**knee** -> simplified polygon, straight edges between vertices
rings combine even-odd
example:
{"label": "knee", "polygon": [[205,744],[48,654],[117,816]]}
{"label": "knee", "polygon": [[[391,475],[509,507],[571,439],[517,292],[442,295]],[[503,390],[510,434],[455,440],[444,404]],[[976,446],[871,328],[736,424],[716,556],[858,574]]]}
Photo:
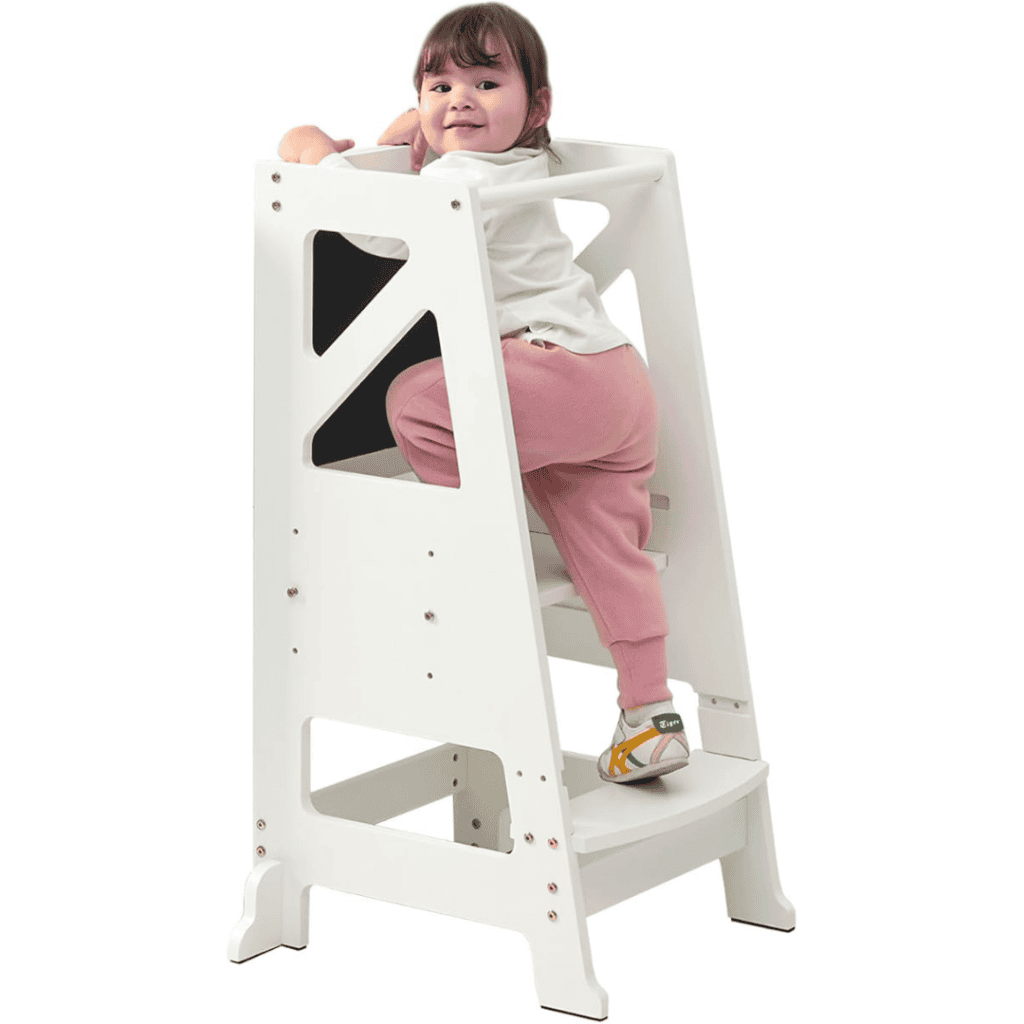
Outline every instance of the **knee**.
{"label": "knee", "polygon": [[400,414],[410,401],[430,387],[441,374],[441,358],[435,358],[409,366],[394,378],[385,395],[385,406],[387,418],[393,429],[396,417]]}
{"label": "knee", "polygon": [[401,411],[407,400],[408,384],[413,367],[409,367],[394,378],[385,395],[385,408],[387,418],[393,429],[397,413]]}

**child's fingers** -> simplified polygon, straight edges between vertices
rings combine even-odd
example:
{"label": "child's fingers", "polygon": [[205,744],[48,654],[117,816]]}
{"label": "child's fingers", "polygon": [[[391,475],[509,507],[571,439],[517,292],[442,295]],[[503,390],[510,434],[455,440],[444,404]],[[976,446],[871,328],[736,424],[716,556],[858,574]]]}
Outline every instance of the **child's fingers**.
{"label": "child's fingers", "polygon": [[410,166],[413,170],[418,172],[422,167],[427,149],[429,148],[425,137],[422,130],[418,130],[415,138],[412,144],[412,149]]}

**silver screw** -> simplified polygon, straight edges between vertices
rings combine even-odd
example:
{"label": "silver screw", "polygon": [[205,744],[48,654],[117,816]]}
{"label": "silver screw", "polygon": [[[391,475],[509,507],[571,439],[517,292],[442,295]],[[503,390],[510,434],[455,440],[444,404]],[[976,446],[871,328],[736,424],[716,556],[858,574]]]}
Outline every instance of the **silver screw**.
{"label": "silver screw", "polygon": [[276,183],[280,182],[281,178],[279,173],[275,173],[273,174],[272,175],[272,181]]}
{"label": "silver screw", "polygon": [[426,620],[430,621],[434,619],[434,613],[431,611],[427,611],[424,616]]}
{"label": "silver screw", "polygon": [[256,824],[257,829],[261,830],[265,830],[266,824],[263,819],[259,819]]}
{"label": "silver screw", "polygon": [[454,210],[459,210],[461,203],[457,200],[451,200],[451,208]]}
{"label": "silver screw", "polygon": [[289,587],[286,594],[290,597],[295,597],[298,593],[298,589],[294,587]]}
{"label": "silver screw", "polygon": [[548,839],[548,844],[550,848],[555,849],[558,847],[558,840],[554,838]]}
{"label": "silver screw", "polygon": [[474,829],[478,829],[481,827],[481,823],[480,819],[474,818],[471,823]]}
{"label": "silver screw", "polygon": [[256,852],[259,857],[263,857],[265,854],[265,848],[262,846],[257,846]]}
{"label": "silver screw", "polygon": [[553,882],[548,884],[547,888],[550,893],[557,893],[557,885]]}
{"label": "silver screw", "polygon": [[276,211],[280,211],[281,207],[281,203],[276,201],[272,203],[272,208]]}
{"label": "silver screw", "polygon": [[553,922],[557,920],[557,915],[555,911],[549,911],[547,917]]}
{"label": "silver screw", "polygon": [[525,841],[528,843],[532,843],[534,839],[533,833],[526,833],[524,836]]}

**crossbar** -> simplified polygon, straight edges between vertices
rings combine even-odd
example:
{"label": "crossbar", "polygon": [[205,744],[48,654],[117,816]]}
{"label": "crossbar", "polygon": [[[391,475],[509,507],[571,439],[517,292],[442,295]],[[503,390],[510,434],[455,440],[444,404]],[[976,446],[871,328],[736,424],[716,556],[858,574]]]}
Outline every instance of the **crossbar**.
{"label": "crossbar", "polygon": [[643,161],[623,166],[562,174],[539,180],[505,185],[491,186],[478,189],[478,193],[481,209],[485,210],[504,205],[514,205],[635,184],[652,183],[660,180],[664,171],[663,165],[656,161]]}

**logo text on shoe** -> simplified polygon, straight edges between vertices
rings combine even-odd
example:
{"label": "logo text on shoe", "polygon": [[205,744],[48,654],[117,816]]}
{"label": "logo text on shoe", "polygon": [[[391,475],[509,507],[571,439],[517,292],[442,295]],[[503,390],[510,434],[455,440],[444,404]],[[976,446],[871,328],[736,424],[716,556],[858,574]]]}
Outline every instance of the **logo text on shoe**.
{"label": "logo text on shoe", "polygon": [[683,723],[680,714],[674,712],[654,715],[651,720],[654,727],[661,733],[683,732]]}

